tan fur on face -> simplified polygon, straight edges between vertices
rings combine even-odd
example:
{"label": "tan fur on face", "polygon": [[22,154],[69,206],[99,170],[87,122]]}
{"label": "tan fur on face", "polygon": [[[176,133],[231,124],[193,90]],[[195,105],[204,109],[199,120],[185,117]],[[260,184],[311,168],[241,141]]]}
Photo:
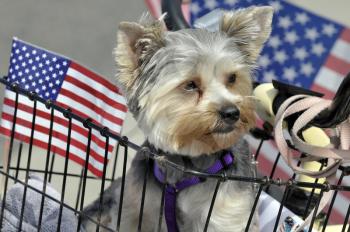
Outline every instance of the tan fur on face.
{"label": "tan fur on face", "polygon": [[[214,61],[209,59],[203,61],[197,65],[197,72],[182,80],[178,77],[172,82],[168,82],[158,86],[152,90],[148,97],[148,103],[145,107],[146,124],[152,125],[153,130],[152,134],[156,134],[159,137],[154,137],[150,136],[150,141],[159,144],[166,143],[168,147],[160,147],[166,151],[170,151],[176,153],[184,153],[194,156],[202,154],[209,154],[230,147],[246,132],[255,125],[254,101],[249,97],[252,93],[252,86],[250,74],[245,68],[240,65],[236,66],[241,68],[237,68],[230,62],[226,63],[220,59]],[[239,121],[235,123],[235,129],[229,133],[213,133],[216,126],[222,122],[218,112],[220,108],[228,104],[232,104],[237,106],[241,112]],[[191,80],[196,81],[199,85],[201,89],[197,92],[186,92],[184,89],[185,84]],[[237,74],[236,82],[232,85],[227,84],[227,73],[233,72]]]}
{"label": "tan fur on face", "polygon": [[[255,67],[256,60],[271,31],[272,7],[252,7],[234,12],[226,12],[222,19],[220,31],[216,32],[209,32],[203,29],[191,29],[174,32],[165,32],[162,27],[162,23],[156,20],[151,23],[121,23],[118,35],[118,44],[116,50],[116,60],[118,68],[118,81],[126,93],[129,108],[135,117],[150,143],[156,147],[166,152],[194,156],[213,153],[230,147],[250,129],[255,123],[254,102],[252,98],[252,73]],[[236,106],[240,111],[240,119],[228,126],[220,115],[219,111],[226,106]],[[198,86],[197,90],[192,92],[184,89],[189,81],[195,82]],[[234,83],[227,80],[233,73],[237,77]]]}

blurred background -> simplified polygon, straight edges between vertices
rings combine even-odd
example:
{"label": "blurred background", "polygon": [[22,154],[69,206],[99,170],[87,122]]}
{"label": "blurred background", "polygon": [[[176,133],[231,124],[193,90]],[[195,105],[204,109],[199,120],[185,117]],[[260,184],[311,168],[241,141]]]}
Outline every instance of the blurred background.
{"label": "blurred background", "polygon": [[[24,1],[18,0],[0,0],[0,75],[7,75],[12,37],[14,36],[52,51],[62,54],[95,71],[113,82],[115,73],[114,58],[112,52],[116,42],[116,35],[118,23],[122,21],[137,21],[141,14],[148,10],[147,6],[154,4],[157,0],[144,1],[140,0],[105,0],[101,1],[91,0],[28,0]],[[350,4],[348,0],[329,1],[329,0],[291,0],[286,1],[350,28],[350,18],[349,14]],[[141,145],[143,141],[143,136],[129,113],[123,127],[123,134],[129,137],[131,141]],[[68,186],[67,202],[73,202],[77,199],[76,193],[79,179],[69,179]],[[40,167],[44,166],[43,151],[35,148],[32,165]],[[97,182],[91,181],[88,185],[86,203],[97,197],[98,192],[95,191]],[[57,158],[55,165],[56,170],[62,170],[63,158]],[[72,164],[69,168],[72,173],[80,173],[80,166]],[[61,176],[53,182],[55,187],[61,188]],[[2,102],[3,92],[3,86],[0,85],[0,102]],[[2,161],[2,153],[0,153],[0,165]],[[1,143],[5,139],[0,136]],[[112,172],[110,164],[108,172]],[[21,162],[25,165],[25,159]],[[117,162],[120,168],[121,162]]]}

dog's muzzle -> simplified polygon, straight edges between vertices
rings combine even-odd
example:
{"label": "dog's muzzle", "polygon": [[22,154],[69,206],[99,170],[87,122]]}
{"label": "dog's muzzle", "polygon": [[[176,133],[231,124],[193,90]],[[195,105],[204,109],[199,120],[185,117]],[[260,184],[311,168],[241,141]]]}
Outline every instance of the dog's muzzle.
{"label": "dog's muzzle", "polygon": [[235,123],[239,118],[240,117],[240,113],[239,109],[235,106],[233,105],[228,106],[223,107],[219,110],[219,114],[223,122],[229,125],[231,125]]}

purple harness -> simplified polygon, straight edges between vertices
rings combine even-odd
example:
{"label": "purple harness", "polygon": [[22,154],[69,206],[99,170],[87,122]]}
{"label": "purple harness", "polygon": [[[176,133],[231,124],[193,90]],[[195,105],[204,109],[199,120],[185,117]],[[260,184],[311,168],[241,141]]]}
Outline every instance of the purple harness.
{"label": "purple harness", "polygon": [[[173,185],[166,184],[165,194],[165,198],[164,211],[168,232],[179,232],[178,227],[176,221],[176,194],[180,191],[186,188],[200,183],[206,180],[205,179],[195,176],[189,177],[182,180]],[[227,167],[233,164],[234,158],[233,153],[229,152],[223,156],[218,160],[210,167],[206,171],[206,173],[211,174],[215,174]],[[154,161],[154,170],[153,168],[154,175],[159,182],[165,184],[165,174],[161,170],[159,166]]]}

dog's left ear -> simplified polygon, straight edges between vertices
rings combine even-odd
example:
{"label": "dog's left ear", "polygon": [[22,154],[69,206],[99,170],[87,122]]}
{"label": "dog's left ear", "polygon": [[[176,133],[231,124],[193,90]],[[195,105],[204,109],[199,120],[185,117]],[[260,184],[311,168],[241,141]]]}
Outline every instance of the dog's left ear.
{"label": "dog's left ear", "polygon": [[115,50],[115,58],[118,70],[118,81],[125,90],[129,90],[137,77],[141,66],[151,58],[158,49],[164,46],[163,38],[164,30],[160,21],[155,20],[143,19],[147,22],[140,23],[128,22],[121,22],[119,25],[119,29],[117,35],[117,46]]}
{"label": "dog's left ear", "polygon": [[273,13],[273,8],[269,6],[264,6],[262,7],[251,7],[243,9],[238,10],[233,12],[225,12],[221,21],[220,30],[227,34],[229,36],[235,39],[237,43],[244,53],[246,53],[253,63],[257,58],[261,51],[264,44],[268,38],[271,32],[271,28]]}

